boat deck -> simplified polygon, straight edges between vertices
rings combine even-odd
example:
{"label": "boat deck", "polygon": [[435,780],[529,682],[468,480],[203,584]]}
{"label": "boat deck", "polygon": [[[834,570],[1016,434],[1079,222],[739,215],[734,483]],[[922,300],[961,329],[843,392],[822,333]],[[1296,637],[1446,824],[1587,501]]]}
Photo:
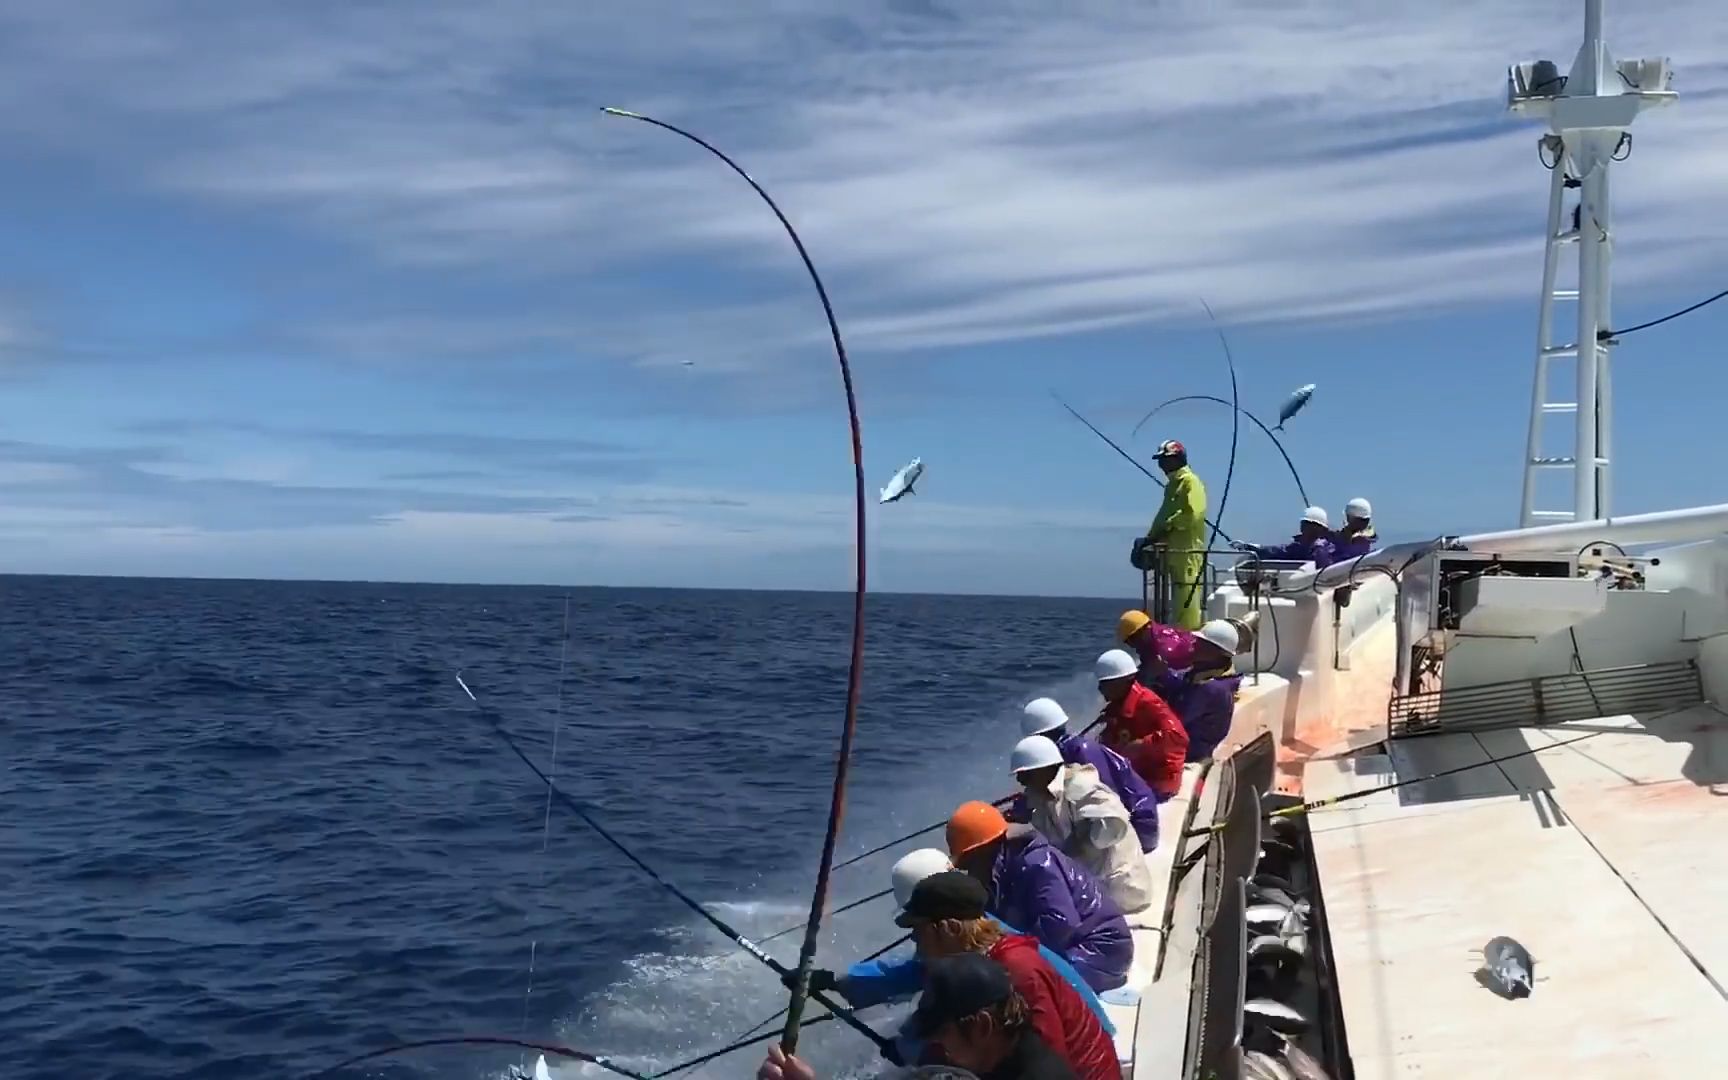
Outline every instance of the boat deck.
{"label": "boat deck", "polygon": [[[1310,762],[1305,773],[1305,797],[1313,800],[1538,748],[1541,752],[1315,812],[1310,823],[1322,883],[1337,981],[1357,1080],[1550,1076],[1589,1078],[1728,1076],[1728,877],[1728,715],[1708,704],[1677,712],[1607,717],[1567,724],[1433,735],[1396,741],[1389,752]],[[1482,979],[1480,949],[1498,934],[1523,942],[1535,959],[1535,993],[1524,999],[1505,1000]]]}

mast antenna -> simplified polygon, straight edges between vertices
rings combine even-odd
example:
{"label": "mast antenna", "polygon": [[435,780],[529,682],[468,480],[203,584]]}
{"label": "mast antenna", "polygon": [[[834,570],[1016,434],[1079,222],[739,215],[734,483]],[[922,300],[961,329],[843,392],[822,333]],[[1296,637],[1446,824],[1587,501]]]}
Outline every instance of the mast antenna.
{"label": "mast antenna", "polygon": [[[1523,478],[1520,526],[1599,519],[1612,513],[1612,397],[1610,377],[1611,273],[1613,242],[1609,186],[1610,165],[1631,153],[1630,123],[1642,110],[1675,101],[1667,57],[1614,62],[1602,37],[1603,0],[1585,0],[1584,40],[1566,76],[1548,59],[1519,63],[1508,70],[1508,107],[1513,113],[1547,120],[1550,131],[1539,139],[1539,157],[1552,174],[1547,223],[1536,358]],[[1569,509],[1536,509],[1538,475],[1569,470],[1573,484]],[[1554,454],[1544,442],[1546,418],[1570,415],[1575,429],[1571,445]],[[1570,343],[1555,343],[1555,307],[1563,302],[1576,304],[1577,334]],[[1552,360],[1574,362],[1575,393],[1555,398],[1549,384]],[[1578,247],[1575,285],[1560,288],[1561,251],[1574,244]],[[1578,192],[1572,212],[1565,213],[1566,191]]]}

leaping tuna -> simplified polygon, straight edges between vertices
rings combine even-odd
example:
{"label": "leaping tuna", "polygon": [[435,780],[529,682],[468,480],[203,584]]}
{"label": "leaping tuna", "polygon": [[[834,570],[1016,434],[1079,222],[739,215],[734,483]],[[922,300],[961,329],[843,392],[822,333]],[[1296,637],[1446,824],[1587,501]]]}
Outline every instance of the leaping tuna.
{"label": "leaping tuna", "polygon": [[922,475],[924,468],[920,458],[914,458],[910,463],[898,471],[886,486],[880,491],[880,504],[895,502],[904,496],[915,494],[914,485]]}
{"label": "leaping tuna", "polygon": [[1497,936],[1489,941],[1482,951],[1487,972],[1499,985],[1506,997],[1528,997],[1533,991],[1533,978],[1534,960],[1526,948],[1514,939],[1504,936]]}
{"label": "leaping tuna", "polygon": [[1300,387],[1289,396],[1279,410],[1278,424],[1273,427],[1273,431],[1282,431],[1285,423],[1303,409],[1315,392],[1316,384],[1307,384]]}

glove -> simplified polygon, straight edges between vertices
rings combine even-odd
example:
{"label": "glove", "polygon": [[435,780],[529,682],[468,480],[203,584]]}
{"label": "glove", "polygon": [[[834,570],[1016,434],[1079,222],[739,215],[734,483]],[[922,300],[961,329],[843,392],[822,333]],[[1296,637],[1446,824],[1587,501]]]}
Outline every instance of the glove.
{"label": "glove", "polygon": [[[832,992],[838,989],[837,977],[833,971],[825,969],[810,969],[807,985],[808,991],[813,993]],[[780,980],[787,989],[791,989],[795,986],[797,974],[795,968],[783,975]]]}

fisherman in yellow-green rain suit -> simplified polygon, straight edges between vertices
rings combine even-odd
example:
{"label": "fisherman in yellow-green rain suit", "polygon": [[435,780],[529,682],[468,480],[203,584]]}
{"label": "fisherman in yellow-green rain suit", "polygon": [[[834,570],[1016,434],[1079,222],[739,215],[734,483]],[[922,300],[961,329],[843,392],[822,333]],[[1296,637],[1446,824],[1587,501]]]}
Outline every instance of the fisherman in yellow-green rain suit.
{"label": "fisherman in yellow-green rain suit", "polygon": [[1172,597],[1171,625],[1193,632],[1201,627],[1204,593],[1206,492],[1202,481],[1188,465],[1185,447],[1179,441],[1167,440],[1160,445],[1154,457],[1167,478],[1163,501],[1147,533],[1146,543],[1164,546],[1163,569],[1170,582]]}

